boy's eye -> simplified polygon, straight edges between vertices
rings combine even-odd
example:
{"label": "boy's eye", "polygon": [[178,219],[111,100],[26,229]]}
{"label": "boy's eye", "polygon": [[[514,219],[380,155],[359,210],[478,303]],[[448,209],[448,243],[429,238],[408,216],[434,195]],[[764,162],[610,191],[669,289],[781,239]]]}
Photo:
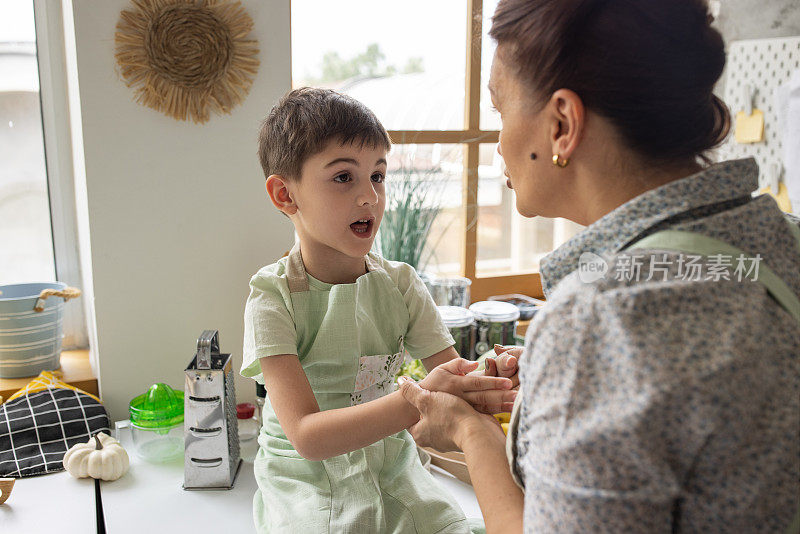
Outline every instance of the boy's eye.
{"label": "boy's eye", "polygon": [[385,180],[385,176],[381,173],[376,173],[371,176],[372,181],[378,183],[383,183]]}
{"label": "boy's eye", "polygon": [[340,183],[346,183],[352,180],[350,173],[342,173],[340,174],[339,174],[334,177],[334,181]]}

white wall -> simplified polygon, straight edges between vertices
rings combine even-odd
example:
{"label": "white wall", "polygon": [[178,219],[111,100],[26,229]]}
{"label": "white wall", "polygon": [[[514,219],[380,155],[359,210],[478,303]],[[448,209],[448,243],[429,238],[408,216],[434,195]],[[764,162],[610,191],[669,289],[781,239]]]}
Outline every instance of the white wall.
{"label": "white wall", "polygon": [[95,2],[76,0],[73,6],[84,151],[92,277],[97,338],[95,346],[101,394],[112,419],[126,418],[128,401],[159,380],[183,389],[183,370],[193,355],[197,336],[205,329],[219,329],[222,352],[234,353],[240,402],[254,398],[254,382],[238,378],[243,336],[242,315],[250,277],[261,266],[272,262],[290,247],[293,237],[291,224],[269,204],[256,154],[257,127],[270,107],[290,86],[289,3],[281,0],[246,0],[242,2],[255,22],[254,36],[259,40],[261,66],[247,99],[229,115],[215,116],[205,125],[180,122],[133,102],[133,92],[118,77],[114,56],[114,31],[121,10],[131,5],[127,0]]}
{"label": "white wall", "polygon": [[800,35],[800,3],[794,0],[722,0],[719,15],[714,23],[725,39],[726,43],[737,40],[774,38]]}
{"label": "white wall", "polygon": [[[726,50],[730,48],[730,43],[734,41],[756,39],[788,37],[800,35],[800,3],[796,0],[770,0],[766,2],[762,0],[722,0],[718,16],[713,24],[721,33],[726,45]],[[720,97],[724,96],[727,72],[724,71],[715,87],[715,93]]]}

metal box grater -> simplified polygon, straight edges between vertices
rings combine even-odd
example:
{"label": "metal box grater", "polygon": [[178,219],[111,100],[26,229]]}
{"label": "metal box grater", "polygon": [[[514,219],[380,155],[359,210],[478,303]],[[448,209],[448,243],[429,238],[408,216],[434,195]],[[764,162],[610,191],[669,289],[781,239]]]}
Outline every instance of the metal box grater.
{"label": "metal box grater", "polygon": [[220,354],[217,330],[205,330],[197,340],[197,351],[185,372],[184,421],[185,455],[184,490],[232,489],[241,462],[240,457],[232,359],[230,354]]}

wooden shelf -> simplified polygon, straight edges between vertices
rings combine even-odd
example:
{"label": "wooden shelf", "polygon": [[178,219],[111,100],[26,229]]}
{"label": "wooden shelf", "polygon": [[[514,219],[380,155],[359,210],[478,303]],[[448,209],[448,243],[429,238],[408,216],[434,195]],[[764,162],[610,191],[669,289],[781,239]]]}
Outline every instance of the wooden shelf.
{"label": "wooden shelf", "polygon": [[[62,380],[89,393],[99,396],[98,389],[98,382],[92,371],[89,359],[89,350],[75,350],[73,351],[63,351],[60,359],[61,367],[57,370],[62,373]],[[33,377],[23,377],[21,378],[0,378],[0,395],[4,400],[17,391],[25,386]]]}

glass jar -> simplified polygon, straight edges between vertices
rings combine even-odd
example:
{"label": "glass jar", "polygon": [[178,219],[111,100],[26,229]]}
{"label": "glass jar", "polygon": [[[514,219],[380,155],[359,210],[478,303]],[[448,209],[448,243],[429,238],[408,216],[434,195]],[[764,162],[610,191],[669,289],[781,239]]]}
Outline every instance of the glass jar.
{"label": "glass jar", "polygon": [[252,440],[257,436],[260,429],[258,423],[254,417],[255,407],[252,403],[241,403],[236,406],[238,429],[239,441],[244,442]]}
{"label": "glass jar", "polygon": [[256,383],[256,411],[255,416],[260,428],[263,425],[263,411],[265,404],[266,394],[266,390],[263,384]]}
{"label": "glass jar", "polygon": [[483,301],[472,304],[468,309],[475,314],[477,334],[474,359],[478,359],[482,354],[492,349],[495,344],[502,345],[513,345],[516,341],[515,334],[517,321],[520,316],[520,310],[514,305],[506,302],[496,301]]}
{"label": "glass jar", "polygon": [[437,278],[431,281],[431,292],[434,302],[440,306],[445,306],[468,307],[470,302],[470,293],[471,279],[460,277],[451,277],[449,278]]}
{"label": "glass jar", "polygon": [[463,358],[471,360],[475,360],[474,349],[476,332],[475,327],[475,319],[473,313],[468,309],[462,307],[448,306],[438,306],[438,310],[446,327],[448,328],[455,342],[454,347],[459,355]]}

